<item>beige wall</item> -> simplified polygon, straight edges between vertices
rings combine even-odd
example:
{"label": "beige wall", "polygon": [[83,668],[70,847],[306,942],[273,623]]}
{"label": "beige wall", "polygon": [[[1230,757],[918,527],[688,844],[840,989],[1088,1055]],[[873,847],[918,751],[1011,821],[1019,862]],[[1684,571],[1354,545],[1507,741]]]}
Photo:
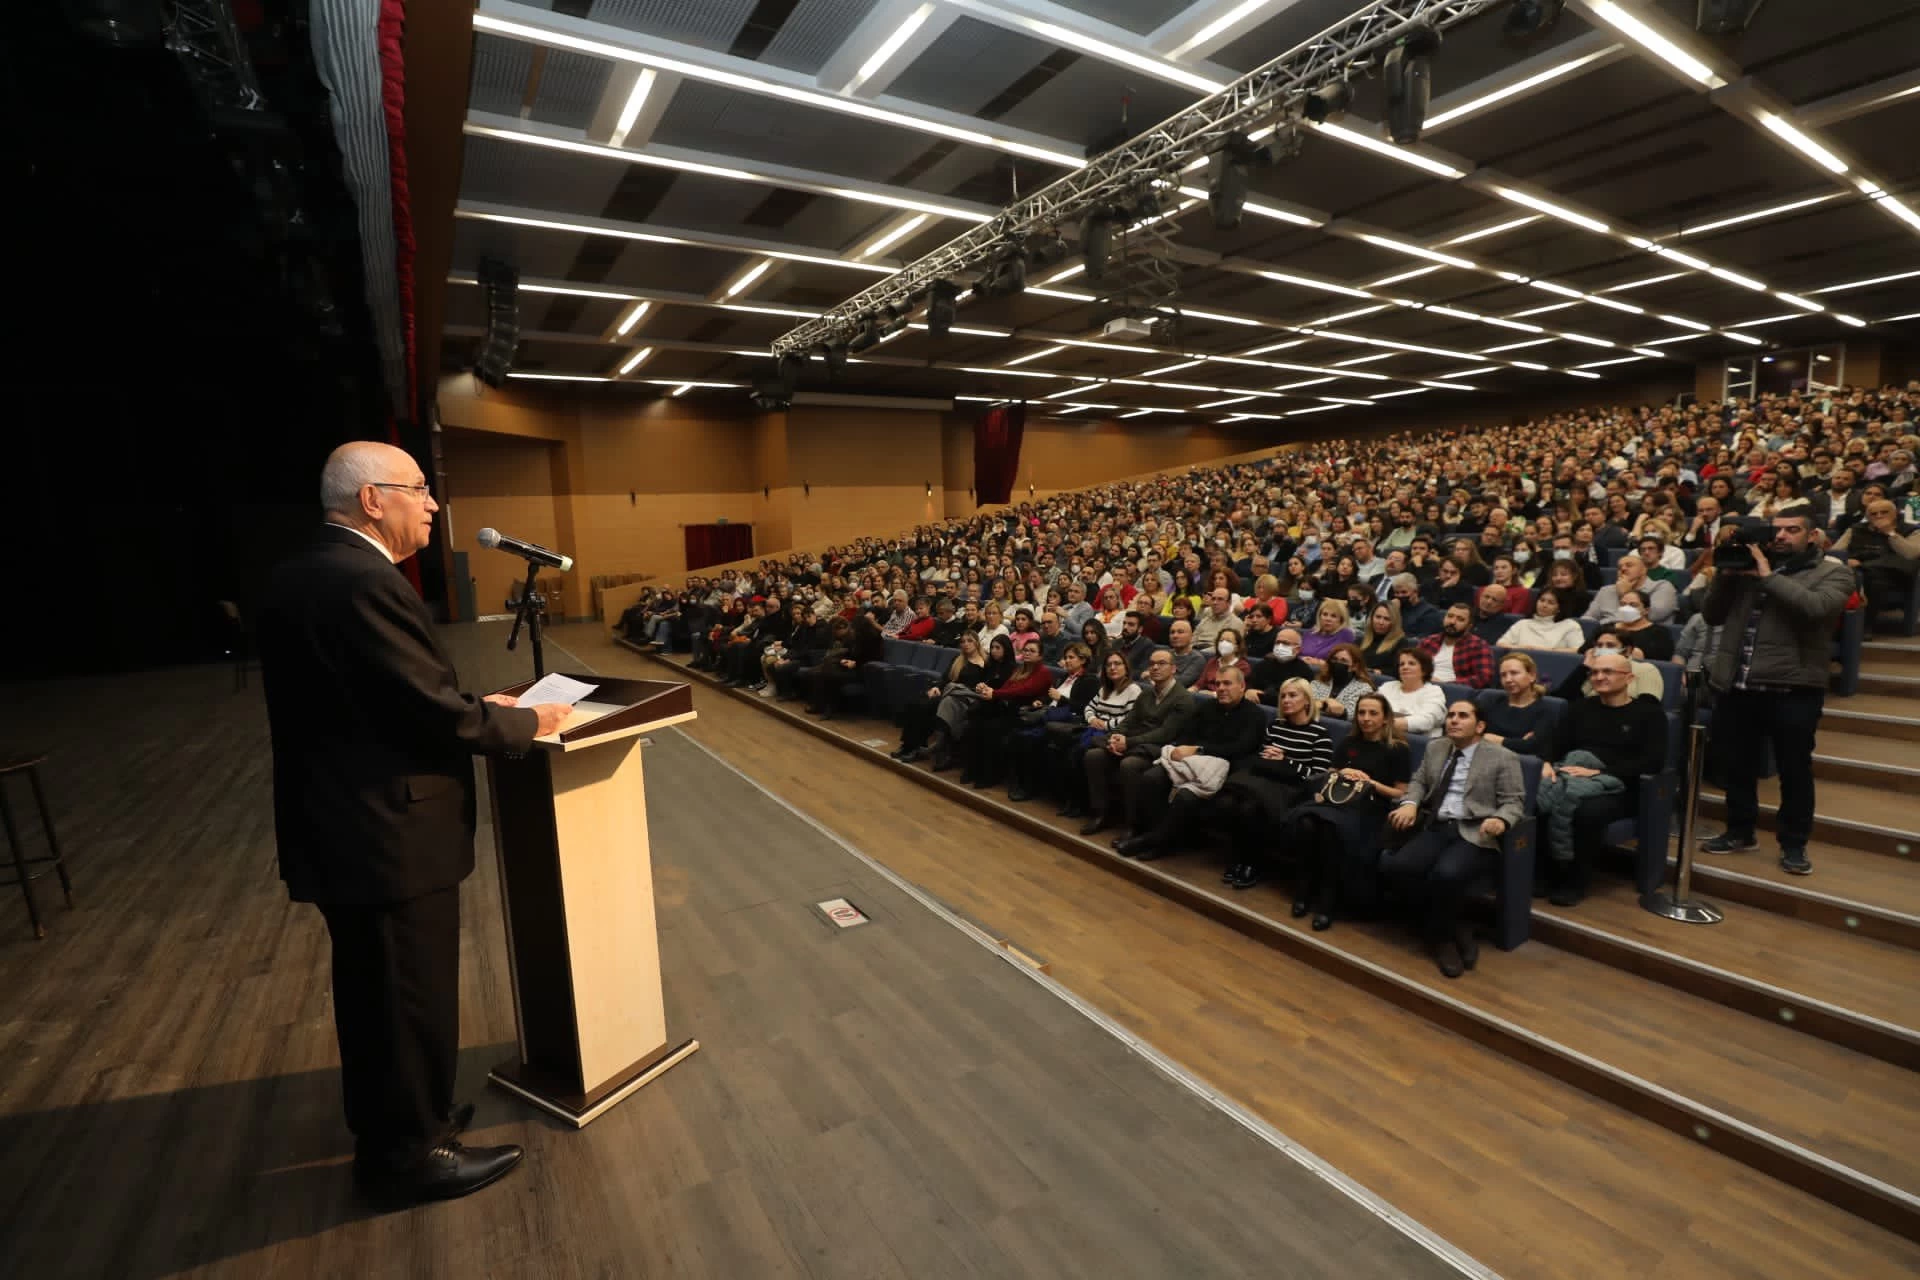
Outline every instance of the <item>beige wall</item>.
{"label": "beige wall", "polygon": [[561,452],[558,443],[521,437],[449,430],[446,440],[448,526],[453,532],[456,548],[467,550],[479,609],[486,614],[500,612],[512,586],[525,575],[521,560],[474,546],[473,537],[481,528],[491,527],[543,546],[562,547],[570,543],[561,533],[556,493],[565,489],[556,485],[555,465]]}

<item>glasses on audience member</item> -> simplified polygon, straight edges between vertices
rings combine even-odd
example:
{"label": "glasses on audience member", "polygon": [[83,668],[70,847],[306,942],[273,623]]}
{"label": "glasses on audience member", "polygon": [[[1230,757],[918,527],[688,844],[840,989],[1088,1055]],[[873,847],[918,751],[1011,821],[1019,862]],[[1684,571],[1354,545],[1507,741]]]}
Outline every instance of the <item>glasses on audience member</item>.
{"label": "glasses on audience member", "polygon": [[430,496],[430,486],[424,483],[414,484],[395,482],[369,482],[375,487],[402,489],[410,492],[417,498],[423,499]]}

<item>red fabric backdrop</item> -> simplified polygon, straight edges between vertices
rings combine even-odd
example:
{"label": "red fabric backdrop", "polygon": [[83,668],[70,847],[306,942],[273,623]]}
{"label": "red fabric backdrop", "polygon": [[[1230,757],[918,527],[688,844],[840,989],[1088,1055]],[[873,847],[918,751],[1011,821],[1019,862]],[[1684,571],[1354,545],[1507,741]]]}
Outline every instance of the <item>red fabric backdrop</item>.
{"label": "red fabric backdrop", "polygon": [[753,554],[752,524],[690,524],[684,527],[686,570],[692,572],[710,566],[748,558]]}
{"label": "red fabric backdrop", "polygon": [[1016,479],[1023,435],[1026,406],[1024,402],[992,405],[976,423],[974,452],[976,501],[981,504],[1008,502]]}

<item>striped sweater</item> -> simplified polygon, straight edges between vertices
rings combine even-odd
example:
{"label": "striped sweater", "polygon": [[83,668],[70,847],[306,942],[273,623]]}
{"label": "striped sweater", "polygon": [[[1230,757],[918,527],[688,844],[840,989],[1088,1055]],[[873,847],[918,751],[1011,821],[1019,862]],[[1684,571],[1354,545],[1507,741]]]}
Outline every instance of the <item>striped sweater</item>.
{"label": "striped sweater", "polygon": [[1091,724],[1095,719],[1109,726],[1116,724],[1127,712],[1140,696],[1141,688],[1137,682],[1130,682],[1117,692],[1110,693],[1103,687],[1098,690],[1086,707],[1085,718]]}
{"label": "striped sweater", "polygon": [[1286,754],[1283,760],[1269,760],[1257,755],[1249,762],[1248,769],[1254,776],[1288,784],[1305,785],[1331,767],[1333,752],[1330,733],[1316,718],[1298,726],[1283,718],[1277,718],[1268,729],[1263,747],[1278,747]]}

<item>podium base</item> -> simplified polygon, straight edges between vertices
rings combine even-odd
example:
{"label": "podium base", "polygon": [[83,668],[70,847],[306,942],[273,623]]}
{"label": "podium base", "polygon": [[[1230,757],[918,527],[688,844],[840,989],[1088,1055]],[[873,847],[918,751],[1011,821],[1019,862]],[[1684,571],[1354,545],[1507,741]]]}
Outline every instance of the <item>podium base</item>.
{"label": "podium base", "polygon": [[489,1073],[489,1082],[579,1129],[699,1049],[699,1041],[690,1039],[655,1052],[585,1095],[550,1080],[536,1068],[516,1061],[504,1062]]}

